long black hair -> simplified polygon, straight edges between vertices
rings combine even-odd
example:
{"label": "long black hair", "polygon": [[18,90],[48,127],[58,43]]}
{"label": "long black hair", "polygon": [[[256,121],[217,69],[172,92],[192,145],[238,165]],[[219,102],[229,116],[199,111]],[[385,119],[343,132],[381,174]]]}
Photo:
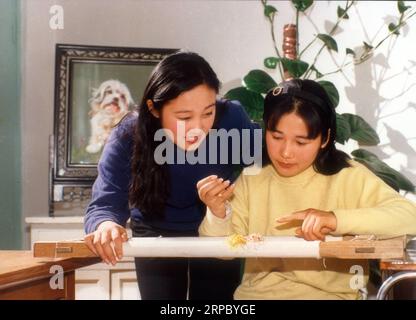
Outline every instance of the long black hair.
{"label": "long black hair", "polygon": [[196,53],[184,51],[179,51],[164,58],[155,68],[151,74],[138,109],[139,114],[135,128],[134,143],[132,159],[132,178],[129,191],[129,201],[131,206],[137,208],[145,215],[150,217],[163,216],[166,201],[169,196],[169,186],[170,182],[166,165],[157,164],[154,158],[154,151],[160,142],[154,140],[154,136],[157,130],[161,128],[160,119],[155,117],[149,110],[146,102],[151,99],[154,109],[160,112],[167,102],[178,97],[182,93],[188,91],[203,83],[218,93],[221,86],[217,76],[207,61]]}
{"label": "long black hair", "polygon": [[[335,108],[328,96],[325,89],[318,83],[312,80],[293,79],[282,83],[277,87],[269,91],[265,98],[263,119],[266,130],[274,131],[277,124],[283,115],[294,112],[303,119],[308,129],[308,139],[314,139],[321,134],[322,142],[328,141],[325,147],[320,149],[313,164],[316,171],[322,174],[327,175],[336,174],[342,169],[350,166],[348,162],[349,156],[335,147],[336,129],[336,115]],[[263,154],[264,164],[270,163],[270,159],[266,151]]]}

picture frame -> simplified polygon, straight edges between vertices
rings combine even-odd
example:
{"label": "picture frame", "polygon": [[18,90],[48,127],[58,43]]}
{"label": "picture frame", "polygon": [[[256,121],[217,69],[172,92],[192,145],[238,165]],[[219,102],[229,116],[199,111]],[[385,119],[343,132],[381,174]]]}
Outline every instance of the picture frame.
{"label": "picture frame", "polygon": [[[115,120],[110,124],[106,113],[107,120],[100,119],[101,122],[94,121],[94,116],[103,108],[109,113],[117,113],[119,120],[126,111],[126,105],[129,112],[139,103],[151,72],[156,64],[166,56],[179,49],[156,48],[113,47],[66,44],[56,44],[55,61],[54,116],[54,133],[50,141],[50,202],[65,201],[65,188],[81,188],[81,194],[84,188],[91,188],[97,174],[97,164],[107,135]],[[108,99],[108,92],[118,93],[118,103],[110,102],[98,101],[106,95]],[[104,127],[105,120],[107,129],[104,135],[98,124]]]}

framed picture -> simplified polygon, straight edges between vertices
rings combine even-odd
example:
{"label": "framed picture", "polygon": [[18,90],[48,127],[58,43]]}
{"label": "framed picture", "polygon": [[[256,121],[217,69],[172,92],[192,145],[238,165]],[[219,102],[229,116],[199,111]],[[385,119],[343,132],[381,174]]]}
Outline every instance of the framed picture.
{"label": "framed picture", "polygon": [[147,48],[113,47],[56,44],[55,74],[54,123],[54,132],[51,150],[51,169],[52,199],[60,201],[57,190],[61,190],[63,186],[91,186],[97,175],[97,164],[101,154],[103,146],[112,128],[122,117],[139,103],[150,74],[156,64],[167,55],[177,51],[177,49]]}

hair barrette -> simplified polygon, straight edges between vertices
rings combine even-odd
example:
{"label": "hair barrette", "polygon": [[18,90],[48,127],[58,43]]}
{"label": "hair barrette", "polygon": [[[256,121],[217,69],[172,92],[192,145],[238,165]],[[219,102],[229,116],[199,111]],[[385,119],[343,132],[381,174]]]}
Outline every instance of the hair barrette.
{"label": "hair barrette", "polygon": [[272,92],[273,96],[277,96],[281,94],[283,90],[283,87],[278,86],[274,88]]}

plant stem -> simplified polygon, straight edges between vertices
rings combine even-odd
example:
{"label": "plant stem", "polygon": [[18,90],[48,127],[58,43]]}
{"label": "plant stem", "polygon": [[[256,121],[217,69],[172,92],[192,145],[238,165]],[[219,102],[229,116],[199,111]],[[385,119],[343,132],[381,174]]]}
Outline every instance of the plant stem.
{"label": "plant stem", "polygon": [[[277,47],[276,39],[274,31],[274,13],[271,18],[270,16],[267,17],[270,24],[271,35],[273,43],[273,45],[277,56],[280,60],[282,58],[279,51]],[[282,81],[284,79],[282,67],[282,66],[280,62],[276,65],[278,65],[278,68],[280,75]],[[267,0],[261,0],[262,3],[264,8],[265,8],[267,4]]]}
{"label": "plant stem", "polygon": [[296,13],[296,59],[298,59],[299,55],[299,11],[297,8]]}
{"label": "plant stem", "polygon": [[[343,18],[347,13],[350,8],[351,8],[355,1],[351,1],[351,3],[350,4],[347,0],[346,6],[344,10],[344,14],[340,17],[338,19],[336,23],[329,33],[329,35],[331,35],[335,32]],[[314,67],[317,60],[322,51],[325,47],[326,46],[324,43],[316,55],[313,61],[313,62],[308,68],[304,75],[304,78],[307,78],[312,71],[312,67]]]}
{"label": "plant stem", "polygon": [[305,51],[310,47],[317,38],[317,34],[310,43],[306,46],[305,47],[300,53],[298,56],[298,59],[300,59],[300,58]]}
{"label": "plant stem", "polygon": [[[279,50],[276,43],[276,39],[274,31],[274,18],[272,18],[271,20],[270,18],[271,30],[271,34],[274,47],[276,54],[279,57],[277,58],[282,58],[280,54]],[[278,63],[279,71],[281,79],[282,80],[284,79],[282,67],[282,65],[280,62]]]}
{"label": "plant stem", "polygon": [[401,16],[398,25],[384,38],[375,46],[373,50],[377,49],[384,41],[394,34],[394,32],[398,31],[405,23],[408,20],[413,16],[416,14],[416,12],[413,12],[413,13],[406,17],[406,19],[403,19],[403,13]]}
{"label": "plant stem", "polygon": [[364,53],[357,61],[351,61],[342,65],[342,66],[335,70],[324,74],[323,75],[322,77],[342,71],[343,68],[353,63],[355,64],[353,65],[358,65],[364,62],[370,57],[370,53],[375,51],[383,42],[393,35],[395,31],[399,30],[405,23],[407,21],[413,16],[416,15],[416,12],[413,12],[405,18],[404,19],[403,13],[400,18],[399,23],[392,31],[390,31],[388,35],[384,38],[369,52]]}
{"label": "plant stem", "polygon": [[[352,64],[353,61],[349,61],[349,62],[342,65],[342,66],[335,70],[324,74],[323,75],[322,77],[333,74],[337,73],[341,71],[342,71],[343,68],[351,64]],[[358,62],[357,64],[359,64]]]}

